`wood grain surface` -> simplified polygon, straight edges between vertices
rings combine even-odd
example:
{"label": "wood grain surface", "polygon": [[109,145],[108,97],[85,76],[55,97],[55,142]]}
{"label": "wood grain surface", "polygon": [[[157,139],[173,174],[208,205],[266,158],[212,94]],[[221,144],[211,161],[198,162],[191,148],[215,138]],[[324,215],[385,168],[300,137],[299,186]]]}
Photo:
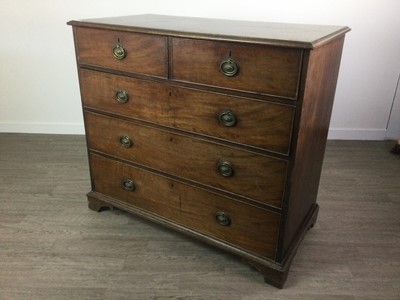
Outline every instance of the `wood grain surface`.
{"label": "wood grain surface", "polygon": [[88,209],[86,195],[90,186],[85,140],[84,136],[9,134],[1,133],[0,138],[0,299],[235,299],[270,299],[373,300],[378,299],[397,300],[400,293],[400,188],[399,157],[390,153],[393,142],[353,141],[328,141],[318,196],[320,211],[316,225],[306,236],[295,257],[284,290],[279,290],[264,283],[260,274],[233,256],[118,210],[97,213]]}
{"label": "wood grain surface", "polygon": [[[231,198],[221,196],[162,176],[97,155],[91,154],[90,157],[94,183],[94,191],[124,202],[127,206],[144,210],[148,213],[167,219],[178,225],[182,225],[211,237],[227,242],[240,249],[245,249],[257,255],[274,259],[276,252],[280,221],[280,214],[272,212],[236,201]],[[229,224],[225,226],[220,225],[216,220],[217,212],[222,212],[228,216]],[[122,187],[122,182],[128,178],[134,182],[135,189],[129,191]]]}
{"label": "wood grain surface", "polygon": [[257,43],[278,45],[287,47],[314,48],[350,30],[348,27],[342,26],[295,24],[264,22],[259,22],[200,18],[145,14],[132,16],[99,18],[68,22],[69,25],[83,25],[89,27],[105,28],[116,30],[123,30],[139,32],[151,32],[157,34],[165,34],[175,36],[179,36],[201,38],[220,40],[243,40]]}
{"label": "wood grain surface", "polygon": [[[96,30],[89,28],[74,27],[74,33],[78,56],[77,56],[79,64],[85,64],[123,71],[162,77],[167,77],[167,38],[164,37],[138,33],[129,33],[120,31],[104,30]],[[113,49],[117,44],[122,46],[126,51],[126,57],[120,61],[113,56]]]}
{"label": "wood grain surface", "polygon": [[[287,161],[263,155],[194,138],[165,130],[158,129],[135,122],[126,121],[89,112],[85,112],[85,116],[88,139],[88,145],[90,149],[132,162],[146,167],[203,184],[234,194],[253,199],[260,202],[277,207],[281,206],[287,166]],[[222,176],[217,169],[217,164],[221,161],[230,163],[234,171],[231,177]],[[124,136],[128,136],[132,142],[132,146],[128,148],[122,146],[119,139]]]}
{"label": "wood grain surface", "polygon": [[[172,73],[171,78],[177,81],[184,81],[228,88],[229,89],[246,91],[257,94],[258,93],[285,97],[296,101],[299,85],[301,64],[303,51],[298,49],[280,48],[254,44],[248,45],[243,43],[206,41],[178,38],[172,38],[172,56],[171,63]],[[233,76],[227,76],[223,74],[220,68],[221,61],[228,58],[234,59],[239,66],[237,75]]]}
{"label": "wood grain surface", "polygon": [[[294,113],[294,107],[270,102],[251,99],[181,87],[95,71],[80,69],[81,90],[83,105],[85,107],[126,117],[138,119],[157,124],[190,131],[240,144],[246,144],[254,147],[284,154],[288,154],[292,132]],[[224,126],[219,120],[219,115],[226,110],[231,111],[237,118],[236,124],[231,127]],[[116,93],[120,90],[125,91],[130,99],[125,103],[121,103],[116,100]]]}
{"label": "wood grain surface", "polygon": [[[250,44],[248,38],[217,39],[212,33],[207,38],[192,32],[190,24],[185,30],[186,36],[178,36],[170,31],[169,22],[183,22],[184,18],[164,17],[165,32],[158,32],[158,26],[146,27],[133,25],[143,22],[143,18],[150,18],[157,23],[161,17],[147,16],[131,17],[131,27],[118,27],[112,18],[106,27],[91,28],[100,21],[69,22],[73,26],[78,68],[151,81],[156,84],[201,90],[212,95],[218,93],[249,98],[254,96],[253,101],[269,101],[295,108],[293,118],[281,118],[288,130],[282,136],[283,140],[291,139],[280,155],[239,142],[224,134],[214,139],[212,122],[206,126],[211,135],[198,135],[194,128],[202,128],[192,121],[184,131],[178,127],[168,128],[147,120],[135,120],[128,115],[123,116],[112,111],[84,106],[84,117],[89,151],[173,180],[249,204],[249,206],[229,207],[226,202],[218,213],[220,218],[226,218],[225,211],[231,210],[236,219],[246,219],[254,228],[241,225],[234,238],[229,238],[229,232],[218,234],[209,232],[205,220],[222,200],[205,201],[210,197],[194,193],[191,200],[178,190],[180,213],[187,202],[197,209],[184,211],[192,216],[191,221],[196,221],[195,210],[202,216],[199,221],[190,223],[195,229],[230,243],[235,243],[251,252],[274,258],[273,262],[255,257],[231,247],[232,252],[249,261],[263,274],[266,282],[282,288],[295,253],[302,238],[315,222],[318,210],[316,200],[325,144],[345,33],[349,28],[330,27],[329,33],[322,34],[319,26],[309,27],[318,32],[319,38],[307,46],[284,46],[278,41],[271,45],[271,40],[262,38]],[[150,200],[154,202],[155,215],[163,211],[162,200],[148,197],[151,193],[139,193],[140,208],[128,207],[125,199],[108,195],[113,192],[113,188],[104,188],[101,193],[95,190],[96,183],[108,183],[105,174],[119,175],[119,163],[106,168],[90,166],[92,177],[92,191],[89,195],[89,208],[98,211],[103,203],[150,218]],[[165,99],[163,88],[153,92],[167,102],[170,124],[181,116],[168,108],[183,106],[175,98],[175,91],[169,90]],[[243,239],[248,233],[271,237],[263,248],[254,238],[254,249]],[[267,208],[280,214],[280,221],[265,217],[260,211],[250,209],[253,205],[263,209]],[[263,127],[273,126],[261,111],[252,119]],[[222,121],[238,125],[230,108],[223,108],[225,114]],[[146,188],[156,190],[163,180],[150,176]],[[210,96],[208,107],[218,111],[213,118],[220,117],[219,101]],[[272,33],[266,29],[274,26],[269,23],[257,23],[258,30]],[[263,132],[250,130],[247,134],[263,140]],[[207,101],[204,109],[199,109],[203,104],[191,107],[201,115],[207,110]],[[284,37],[292,26],[280,25]],[[79,71],[81,87],[86,84],[84,73]],[[129,99],[125,92],[119,91],[117,95],[123,95],[122,103]],[[251,222],[250,214],[264,222]],[[171,188],[164,195],[166,199],[173,195]],[[221,38],[224,33],[223,27],[230,25],[229,20],[220,30]],[[173,206],[166,211],[166,216],[177,208]],[[237,21],[235,27],[250,24]],[[221,22],[216,19],[212,26],[220,26]],[[134,186],[130,180],[124,179],[125,184]],[[119,22],[125,22],[127,18],[121,17]],[[248,208],[248,213],[237,213]],[[136,209],[147,209],[142,214]],[[180,99],[191,100],[187,95]],[[265,233],[259,228],[265,225]],[[191,20],[192,25],[200,20]],[[93,186],[94,175],[97,181]],[[96,82],[94,89],[101,83]],[[147,103],[153,102],[147,97]],[[279,236],[276,244],[277,231]]]}

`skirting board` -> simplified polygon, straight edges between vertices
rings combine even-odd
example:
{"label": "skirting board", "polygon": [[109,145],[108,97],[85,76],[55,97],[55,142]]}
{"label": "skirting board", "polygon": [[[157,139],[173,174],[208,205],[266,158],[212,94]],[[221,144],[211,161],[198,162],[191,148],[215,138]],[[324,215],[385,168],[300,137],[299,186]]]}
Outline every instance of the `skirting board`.
{"label": "skirting board", "polygon": [[83,124],[64,124],[50,123],[34,124],[12,123],[0,123],[0,132],[9,133],[22,133],[45,134],[84,134],[85,132]]}
{"label": "skirting board", "polygon": [[328,139],[333,140],[385,140],[386,138],[386,129],[357,129],[337,128],[330,128],[328,134]]}
{"label": "skirting board", "polygon": [[[85,133],[83,124],[58,124],[54,123],[44,124],[33,124],[11,123],[0,123],[0,132],[19,133],[32,133],[55,134],[83,134]],[[353,129],[335,128],[331,128],[328,135],[328,139],[347,140],[382,140],[386,139],[386,129]]]}

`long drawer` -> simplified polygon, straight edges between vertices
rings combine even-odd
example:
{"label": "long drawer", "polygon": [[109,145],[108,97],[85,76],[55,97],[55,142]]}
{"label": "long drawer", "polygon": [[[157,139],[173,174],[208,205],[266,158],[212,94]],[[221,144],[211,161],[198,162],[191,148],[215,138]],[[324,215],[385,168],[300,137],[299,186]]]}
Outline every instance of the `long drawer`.
{"label": "long drawer", "polygon": [[220,42],[179,38],[172,39],[172,78],[175,80],[191,82],[256,93],[278,96],[288,98],[293,100],[297,99],[301,68],[302,51],[298,49],[272,47],[261,45],[230,42]]}
{"label": "long drawer", "polygon": [[168,54],[167,49],[167,41],[166,37],[154,35],[111,30],[101,30],[93,28],[75,27],[75,34],[78,62],[82,64],[134,73],[163,77],[167,77],[168,72],[167,61]]}
{"label": "long drawer", "polygon": [[82,99],[84,106],[107,112],[134,118],[198,133],[279,153],[288,154],[289,150],[294,114],[294,107],[290,106],[243,98],[179,87],[105,73],[81,69],[80,74]]}
{"label": "long drawer", "polygon": [[235,194],[277,207],[281,207],[287,164],[285,160],[278,159],[199,139],[169,131],[155,128],[132,121],[123,120],[94,113],[86,112],[85,117],[88,146],[91,149],[130,161],[147,167],[201,183],[231,193]]}
{"label": "long drawer", "polygon": [[92,176],[95,191],[123,201],[129,205],[140,208],[200,232],[235,245],[258,255],[274,259],[275,255],[279,229],[280,215],[275,213],[230,199],[165,177],[97,155],[90,154]]}

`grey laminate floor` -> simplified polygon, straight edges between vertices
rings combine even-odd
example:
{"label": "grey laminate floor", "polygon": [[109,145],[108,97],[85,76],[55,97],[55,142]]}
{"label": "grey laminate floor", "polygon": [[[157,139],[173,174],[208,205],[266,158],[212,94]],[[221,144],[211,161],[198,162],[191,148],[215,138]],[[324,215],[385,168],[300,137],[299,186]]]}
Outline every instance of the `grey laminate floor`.
{"label": "grey laminate floor", "polygon": [[117,210],[96,213],[87,209],[85,193],[90,190],[84,136],[0,134],[0,299],[236,299],[400,299],[400,157],[389,153],[392,143],[376,142],[329,141],[326,153],[319,195],[320,213],[316,226],[308,233],[295,258],[285,288],[280,290],[265,284],[260,274],[236,258],[153,224]]}

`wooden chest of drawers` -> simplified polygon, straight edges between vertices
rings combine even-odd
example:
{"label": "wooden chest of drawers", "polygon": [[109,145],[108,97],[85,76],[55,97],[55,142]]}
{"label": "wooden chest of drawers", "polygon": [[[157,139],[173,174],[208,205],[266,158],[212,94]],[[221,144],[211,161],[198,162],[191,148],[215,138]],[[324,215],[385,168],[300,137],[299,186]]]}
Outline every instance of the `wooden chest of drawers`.
{"label": "wooden chest of drawers", "polygon": [[89,208],[99,211],[104,207],[117,207],[154,221],[237,255],[260,271],[267,282],[279,287],[284,285],[292,260],[305,233],[315,222],[318,210],[316,202],[319,180],[344,39],[348,27],[296,25],[215,20],[151,15],[134,16],[68,22],[73,27],[90,166],[92,189],[88,194]]}

